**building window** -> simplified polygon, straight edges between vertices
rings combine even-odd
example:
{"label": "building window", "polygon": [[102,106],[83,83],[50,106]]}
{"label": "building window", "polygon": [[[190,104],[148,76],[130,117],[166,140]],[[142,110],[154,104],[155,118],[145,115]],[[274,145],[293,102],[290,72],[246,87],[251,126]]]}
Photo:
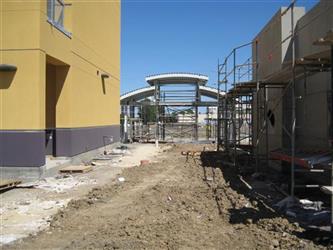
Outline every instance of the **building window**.
{"label": "building window", "polygon": [[72,35],[67,31],[65,30],[64,23],[64,14],[66,5],[65,4],[63,0],[47,0],[47,14],[48,20],[49,22],[67,35]]}

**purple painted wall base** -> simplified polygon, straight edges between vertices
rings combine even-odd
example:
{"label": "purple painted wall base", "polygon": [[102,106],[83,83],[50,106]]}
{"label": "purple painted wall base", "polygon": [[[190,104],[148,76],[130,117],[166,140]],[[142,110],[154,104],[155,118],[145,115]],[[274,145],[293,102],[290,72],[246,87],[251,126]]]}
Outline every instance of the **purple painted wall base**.
{"label": "purple painted wall base", "polygon": [[[11,166],[20,167],[39,167],[45,165],[46,143],[45,134],[45,130],[28,131],[20,130],[2,130],[0,133],[0,166],[11,167]],[[65,156],[69,157],[102,147],[109,144],[120,141],[120,125],[111,125],[107,126],[82,128],[69,128],[55,129],[53,136],[53,152],[54,156]]]}
{"label": "purple painted wall base", "polygon": [[41,166],[45,165],[45,131],[43,130],[30,131],[8,130],[0,130],[0,166],[15,166],[22,167]]}
{"label": "purple painted wall base", "polygon": [[[55,134],[55,156],[72,156],[92,150],[99,148],[112,143],[120,141],[120,125],[111,125],[109,126],[96,127],[80,128],[70,128],[56,129]],[[114,138],[111,142],[110,138]]]}

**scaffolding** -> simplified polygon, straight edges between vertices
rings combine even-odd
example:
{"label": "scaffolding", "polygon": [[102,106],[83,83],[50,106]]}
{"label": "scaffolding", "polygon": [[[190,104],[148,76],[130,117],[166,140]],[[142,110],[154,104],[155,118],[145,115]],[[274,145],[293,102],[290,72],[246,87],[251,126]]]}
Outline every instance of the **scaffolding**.
{"label": "scaffolding", "polygon": [[[224,98],[218,98],[218,102],[217,139],[217,149],[218,151],[222,149],[230,158],[230,160],[236,167],[237,163],[237,156],[241,153],[248,153],[252,148],[253,141],[252,140],[252,111],[253,93],[251,85],[251,81],[253,72],[253,66],[254,64],[251,57],[245,60],[245,62],[241,64],[237,64],[237,59],[236,55],[238,50],[252,45],[252,43],[247,43],[233,49],[231,53],[226,57],[223,63],[218,63],[218,91],[224,90],[225,94]],[[227,71],[231,64],[231,70]]]}
{"label": "scaffolding", "polygon": [[[282,12],[281,17],[290,11],[291,15],[291,34],[281,42],[280,46],[290,40],[291,50],[291,58],[280,71],[275,73],[264,79],[259,79],[258,74],[259,63],[258,52],[258,40],[235,47],[222,63],[218,63],[217,71],[218,77],[218,91],[224,90],[226,94],[224,99],[218,99],[217,150],[223,152],[228,158],[231,163],[239,168],[238,159],[245,151],[255,162],[253,172],[263,171],[263,165],[268,166],[272,160],[290,163],[290,196],[295,197],[295,189],[304,188],[321,188],[331,195],[331,235],[333,240],[333,156],[333,91],[333,30],[329,32],[326,37],[320,38],[313,44],[329,47],[330,54],[317,53],[301,58],[296,58],[295,38],[299,35],[295,29],[294,14],[295,0]],[[296,105],[301,96],[296,96],[295,90],[297,82],[302,81],[306,84],[308,76],[331,71],[331,81],[329,94],[330,98],[330,132],[329,139],[331,152],[305,152],[298,149],[296,142],[296,124],[297,110]],[[288,117],[282,126],[283,135],[289,147],[280,151],[269,152],[269,143],[268,124],[274,122],[274,110],[287,101],[290,109],[285,111],[284,115]],[[330,186],[324,187],[316,184],[304,185],[297,184],[296,173],[330,173]],[[254,58],[248,58],[243,64],[238,64],[237,51],[249,47],[255,50]],[[268,91],[273,89],[280,89],[280,93],[275,104],[268,110],[269,99],[267,95]],[[245,134],[240,130],[243,119],[244,106],[250,129]],[[248,137],[253,139],[247,142],[248,149],[242,143]],[[314,165],[320,165],[314,169]],[[253,129],[255,123],[255,131]]]}

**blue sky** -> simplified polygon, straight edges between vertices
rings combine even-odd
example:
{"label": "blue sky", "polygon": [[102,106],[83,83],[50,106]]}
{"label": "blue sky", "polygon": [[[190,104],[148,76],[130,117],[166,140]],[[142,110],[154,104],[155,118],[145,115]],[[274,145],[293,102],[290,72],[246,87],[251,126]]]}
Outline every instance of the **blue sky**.
{"label": "blue sky", "polygon": [[[209,75],[209,85],[214,86],[217,76],[216,70],[218,58],[223,59],[234,47],[251,41],[254,36],[258,33],[274,14],[280,6],[287,6],[291,2],[287,0],[217,0],[213,1],[177,0],[155,0],[146,1],[122,0],[122,23],[121,46],[121,93],[146,86],[144,79],[147,75],[166,72],[193,72]],[[297,6],[304,6],[308,9],[317,4],[318,0],[297,1]]]}

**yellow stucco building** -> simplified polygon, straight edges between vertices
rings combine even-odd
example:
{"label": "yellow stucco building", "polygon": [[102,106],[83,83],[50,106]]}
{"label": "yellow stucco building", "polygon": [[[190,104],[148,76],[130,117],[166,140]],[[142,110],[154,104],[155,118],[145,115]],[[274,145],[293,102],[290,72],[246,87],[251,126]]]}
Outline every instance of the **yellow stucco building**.
{"label": "yellow stucco building", "polygon": [[41,166],[45,164],[45,155],[64,156],[72,156],[98,148],[113,141],[119,141],[120,76],[120,1],[42,0],[0,0],[0,166]]}

